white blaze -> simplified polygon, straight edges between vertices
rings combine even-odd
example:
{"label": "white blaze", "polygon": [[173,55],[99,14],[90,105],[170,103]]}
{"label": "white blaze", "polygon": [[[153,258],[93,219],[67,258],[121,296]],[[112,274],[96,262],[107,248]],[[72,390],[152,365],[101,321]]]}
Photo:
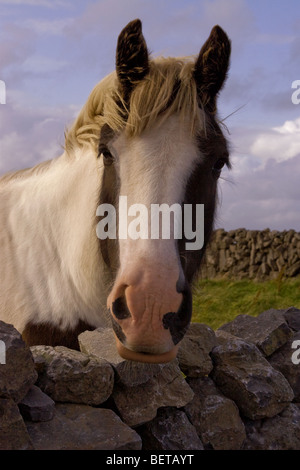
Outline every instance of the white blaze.
{"label": "white blaze", "polygon": [[[141,256],[145,259],[158,259],[171,267],[178,266],[178,257],[174,239],[182,237],[182,219],[181,206],[185,193],[187,182],[195,166],[203,157],[200,153],[195,139],[191,136],[189,127],[177,115],[134,138],[127,138],[123,133],[111,144],[111,150],[116,158],[116,166],[120,179],[119,230],[121,271],[127,263]],[[201,249],[203,241],[197,239],[197,234],[192,231],[191,224],[186,220],[185,234],[190,240],[196,237],[196,242],[193,247],[191,242],[189,249]],[[156,221],[159,216],[161,222],[158,230]],[[198,213],[201,217],[204,213],[200,208]]]}

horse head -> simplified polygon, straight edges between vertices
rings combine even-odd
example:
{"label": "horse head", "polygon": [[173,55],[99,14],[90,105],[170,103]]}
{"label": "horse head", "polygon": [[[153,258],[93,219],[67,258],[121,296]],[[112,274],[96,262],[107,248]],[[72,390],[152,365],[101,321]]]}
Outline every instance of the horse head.
{"label": "horse head", "polygon": [[170,217],[170,236],[164,238],[159,230],[154,236],[150,229],[139,237],[119,236],[115,244],[106,240],[101,240],[101,250],[106,263],[117,272],[107,302],[111,316],[119,353],[128,359],[150,362],[167,362],[176,356],[178,346],[191,321],[192,309],[191,283],[197,272],[212,229],[217,195],[217,184],[223,165],[229,165],[229,155],[227,143],[217,119],[216,108],[218,94],[224,84],[228,70],[231,46],[226,33],[218,26],[214,27],[196,59],[192,61],[183,59],[150,59],[140,20],[134,20],[123,29],[118,39],[116,58],[116,100],[124,125],[117,133],[107,125],[102,128],[99,145],[99,157],[103,159],[104,168],[100,204],[111,203],[118,207],[120,198],[126,196],[128,206],[133,210],[127,214],[119,212],[116,226],[124,225],[122,218],[136,214],[133,209],[138,204],[146,208],[147,214],[151,213],[151,208],[164,205],[190,211],[192,233],[196,236],[197,220],[197,206],[204,205],[204,242],[200,249],[191,243],[188,249],[188,238],[183,226],[186,219],[184,215],[177,220],[182,226],[182,237],[176,239],[174,226]]}

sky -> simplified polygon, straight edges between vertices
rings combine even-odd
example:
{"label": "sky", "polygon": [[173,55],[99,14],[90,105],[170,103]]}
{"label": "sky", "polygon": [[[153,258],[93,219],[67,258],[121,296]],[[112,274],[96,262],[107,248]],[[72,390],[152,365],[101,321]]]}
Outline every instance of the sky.
{"label": "sky", "polygon": [[5,85],[5,100],[0,86],[0,173],[31,166],[61,154],[64,141],[64,131],[73,122],[95,84],[115,68],[115,53],[117,38],[123,27],[134,18],[141,18],[143,25],[143,32],[152,55],[177,56],[196,55],[215,24],[219,24],[227,33],[232,42],[231,66],[227,82],[218,100],[219,117],[227,127],[231,151],[232,171],[225,170],[220,181],[219,206],[215,226],[229,230],[242,227],[253,230],[300,230],[300,105],[292,102],[293,93],[300,97],[300,85],[298,94],[291,84],[300,78],[300,15],[299,0],[29,0],[0,0],[0,79]]}

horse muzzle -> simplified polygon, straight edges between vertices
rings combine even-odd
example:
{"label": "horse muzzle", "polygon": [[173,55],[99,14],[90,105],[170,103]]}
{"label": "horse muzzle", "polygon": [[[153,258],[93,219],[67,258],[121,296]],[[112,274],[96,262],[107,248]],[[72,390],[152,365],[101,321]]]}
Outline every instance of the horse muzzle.
{"label": "horse muzzle", "polygon": [[121,342],[115,334],[116,343],[118,354],[124,359],[132,361],[147,363],[158,364],[163,363],[167,363],[171,361],[176,358],[179,346],[178,343],[174,348],[167,352],[159,354],[150,354],[139,352],[134,351],[126,348]]}
{"label": "horse muzzle", "polygon": [[[116,340],[117,349],[120,356],[127,360],[149,363],[164,363],[172,361],[177,355],[179,344],[187,330],[192,316],[192,295],[187,282],[182,290],[177,289],[182,295],[182,301],[177,312],[169,312],[163,315],[160,330],[165,338],[169,338],[165,341],[160,343],[157,338],[153,338],[150,344],[146,344],[141,341],[130,344],[122,328],[122,318],[124,322],[129,317],[129,313],[124,302],[117,302],[119,311],[114,311],[112,317],[112,324]],[[113,317],[117,316],[118,321]]]}

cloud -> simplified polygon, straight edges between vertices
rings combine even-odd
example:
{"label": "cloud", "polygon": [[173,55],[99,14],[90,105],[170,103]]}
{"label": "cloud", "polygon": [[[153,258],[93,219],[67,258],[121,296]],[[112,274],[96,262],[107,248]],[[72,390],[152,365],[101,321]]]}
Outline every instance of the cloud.
{"label": "cloud", "polygon": [[290,44],[294,42],[296,38],[296,34],[290,34],[270,33],[259,33],[256,38],[256,42],[264,44],[270,44],[274,45],[275,44],[279,45],[286,44]]}
{"label": "cloud", "polygon": [[77,115],[79,110],[77,106],[58,106],[46,107],[30,106],[29,98],[19,91],[11,94],[9,104],[0,106],[0,175],[10,171],[32,166],[42,161],[54,158],[63,152],[62,147],[64,143],[64,130],[74,119]]}
{"label": "cloud", "polygon": [[204,3],[203,20],[213,25],[219,23],[221,27],[228,29],[228,32],[233,39],[237,38],[238,40],[237,44],[247,41],[249,36],[256,32],[254,16],[245,0],[230,0],[230,3],[226,0],[206,0]]}
{"label": "cloud", "polygon": [[12,23],[6,23],[1,27],[0,38],[2,46],[0,49],[0,71],[2,76],[5,69],[14,64],[21,64],[34,52],[36,37],[35,33],[28,28]]}
{"label": "cloud", "polygon": [[73,18],[63,18],[48,20],[50,19],[36,18],[29,18],[22,21],[23,26],[33,31],[38,34],[57,35],[62,35],[65,33],[65,29],[73,20]]}
{"label": "cloud", "polygon": [[79,39],[79,38],[96,34],[101,42],[102,37],[104,42],[107,34],[108,34],[110,41],[113,36],[113,31],[117,35],[123,27],[130,21],[140,14],[141,15],[148,10],[148,7],[144,0],[101,0],[97,2],[87,2],[86,8],[66,27],[65,33],[71,37]]}
{"label": "cloud", "polygon": [[70,3],[66,1],[62,0],[0,0],[0,5],[13,5],[24,6],[22,5],[41,7],[46,7],[51,8],[64,6],[68,6]]}
{"label": "cloud", "polygon": [[267,228],[278,230],[283,230],[291,228],[300,231],[300,210],[299,206],[300,196],[300,117],[293,120],[288,120],[277,126],[267,128],[259,127],[247,128],[240,126],[232,128],[231,137],[233,142],[232,155],[233,168],[231,172],[225,171],[220,182],[220,205],[218,209],[218,216],[216,222],[217,227],[223,227],[227,230],[239,227],[260,230]]}
{"label": "cloud", "polygon": [[63,69],[69,65],[67,61],[36,55],[32,56],[27,58],[24,62],[22,68],[23,71],[28,74],[38,75],[42,75],[46,74],[47,76],[50,72],[54,73]]}
{"label": "cloud", "polygon": [[202,2],[196,1],[183,2],[179,0],[166,1],[154,0],[150,2],[146,0],[101,0],[95,3],[88,2],[83,12],[66,27],[65,32],[69,37],[77,40],[91,36],[97,37],[101,48],[101,41],[115,47],[118,34],[127,23],[137,17],[142,20],[144,33],[150,49],[156,54],[186,55],[198,53],[203,43],[206,39],[212,27],[217,23],[227,31],[234,44],[234,53],[247,43],[249,35],[255,34],[255,26],[253,14],[245,0],[206,0]]}
{"label": "cloud", "polygon": [[300,210],[299,206],[300,194],[300,188],[299,184],[300,176],[300,152],[295,157],[282,161],[269,160],[263,168],[249,170],[234,177],[234,184],[224,180],[220,182],[220,192],[221,206],[219,207],[217,223],[218,227],[224,227],[228,230],[233,228],[242,227],[260,230],[267,228],[279,230],[283,230],[291,228],[300,231]]}
{"label": "cloud", "polygon": [[294,157],[300,152],[300,118],[298,118],[293,121],[286,121],[283,125],[271,128],[270,130],[266,130],[257,136],[250,149],[250,152],[260,159],[262,167],[270,159],[274,160],[278,162],[284,161]]}

